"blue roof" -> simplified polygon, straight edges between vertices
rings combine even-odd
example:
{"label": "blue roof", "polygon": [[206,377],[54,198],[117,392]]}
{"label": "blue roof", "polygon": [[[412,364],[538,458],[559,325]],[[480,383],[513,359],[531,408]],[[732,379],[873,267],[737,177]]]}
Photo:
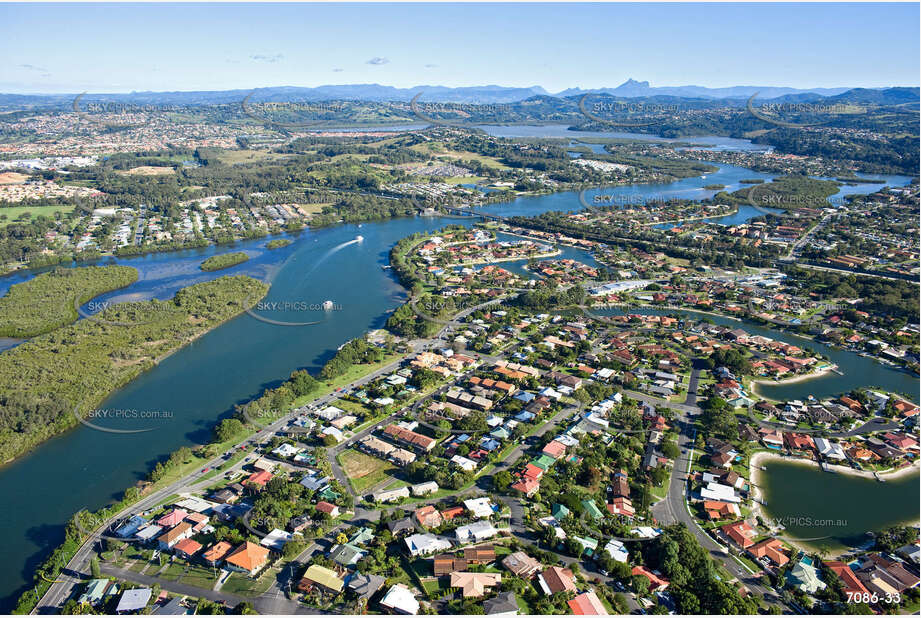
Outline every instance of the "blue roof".
{"label": "blue roof", "polygon": [[489,439],[485,438],[481,442],[481,446],[484,450],[488,451],[492,451],[496,449],[500,446],[499,442],[493,439]]}
{"label": "blue roof", "polygon": [[514,417],[517,421],[527,422],[535,418],[535,415],[532,413],[527,411],[523,411]]}
{"label": "blue roof", "polygon": [[536,398],[536,395],[525,391],[521,391],[513,397],[525,403],[529,403],[531,401]]}
{"label": "blue roof", "polygon": [[134,515],[121,527],[116,531],[116,535],[123,538],[129,537],[134,535],[142,525],[146,524],[148,520],[138,515]]}

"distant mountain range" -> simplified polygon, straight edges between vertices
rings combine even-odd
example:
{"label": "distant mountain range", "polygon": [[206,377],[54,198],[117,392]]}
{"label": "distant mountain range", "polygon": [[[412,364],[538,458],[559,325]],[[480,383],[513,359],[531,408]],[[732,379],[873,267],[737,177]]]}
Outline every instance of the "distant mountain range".
{"label": "distant mountain range", "polygon": [[[506,87],[494,85],[456,88],[426,85],[404,88],[371,84],[327,85],[316,87],[274,87],[251,90],[152,92],[139,92],[112,94],[98,93],[87,94],[84,101],[163,105],[200,105],[237,103],[252,92],[252,101],[275,101],[280,102],[338,100],[377,102],[409,101],[419,93],[423,93],[420,100],[426,102],[473,104],[502,104],[515,103],[533,98],[573,98],[592,93],[621,98],[671,100],[692,100],[702,103],[717,101],[740,104],[757,92],[757,100],[806,101],[816,100],[886,105],[919,102],[919,87],[900,87],[873,89],[840,87],[803,89],[768,86],[737,86],[721,88],[709,88],[698,85],[654,87],[647,82],[630,79],[615,88],[582,89],[574,88],[551,94],[540,86],[522,87]],[[78,93],[46,95],[0,94],[0,105],[34,107],[59,106],[72,103]]]}

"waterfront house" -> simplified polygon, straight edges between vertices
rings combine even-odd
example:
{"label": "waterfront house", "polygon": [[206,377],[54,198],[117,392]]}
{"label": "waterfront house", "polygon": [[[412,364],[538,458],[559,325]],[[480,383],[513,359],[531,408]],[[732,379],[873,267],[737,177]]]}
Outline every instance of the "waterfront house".
{"label": "waterfront house", "polygon": [[778,567],[782,567],[789,562],[789,557],[786,552],[784,547],[779,540],[771,538],[772,539],[766,539],[748,548],[748,553],[757,560],[765,558]]}
{"label": "waterfront house", "polygon": [[845,594],[850,596],[868,594],[867,589],[848,564],[840,561],[832,561],[826,560],[824,563],[826,567],[837,575],[843,584]]}
{"label": "waterfront house", "polygon": [[788,574],[788,578],[792,584],[808,594],[813,594],[826,588],[826,583],[821,580],[818,571],[812,564],[810,558],[805,557],[795,564]]}

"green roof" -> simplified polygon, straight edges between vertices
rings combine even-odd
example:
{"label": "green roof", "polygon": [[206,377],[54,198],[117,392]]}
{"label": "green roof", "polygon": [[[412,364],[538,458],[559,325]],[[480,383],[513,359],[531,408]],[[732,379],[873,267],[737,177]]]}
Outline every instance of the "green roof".
{"label": "green roof", "polygon": [[552,510],[553,517],[558,520],[563,518],[570,514],[570,510],[564,505],[558,503],[553,505]]}
{"label": "green roof", "polygon": [[543,454],[531,461],[532,464],[546,471],[554,464],[556,460],[548,455]]}
{"label": "green roof", "polygon": [[326,487],[318,494],[319,498],[332,502],[339,498],[341,496],[329,487]]}
{"label": "green roof", "polygon": [[375,538],[374,532],[369,527],[363,527],[356,531],[349,540],[349,544],[366,544]]}
{"label": "green roof", "polygon": [[589,515],[595,519],[599,519],[603,517],[603,513],[599,510],[597,506],[593,500],[586,499],[581,502],[583,507]]}
{"label": "green roof", "polygon": [[342,566],[350,566],[355,564],[363,557],[364,553],[362,550],[352,544],[336,545],[330,552],[330,558]]}

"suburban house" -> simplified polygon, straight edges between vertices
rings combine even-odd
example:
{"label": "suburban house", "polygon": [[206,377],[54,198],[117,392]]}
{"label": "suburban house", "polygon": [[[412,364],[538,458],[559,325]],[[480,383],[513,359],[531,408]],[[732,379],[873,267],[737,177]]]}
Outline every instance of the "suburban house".
{"label": "suburban house", "polygon": [[486,615],[499,616],[513,616],[519,614],[519,607],[514,593],[510,591],[500,592],[496,597],[487,600],[483,602],[483,607]]}
{"label": "suburban house", "polygon": [[416,510],[414,516],[418,523],[425,528],[433,528],[439,526],[443,521],[440,513],[434,506],[426,505]]}
{"label": "suburban house", "polygon": [[644,566],[634,566],[631,571],[631,574],[635,576],[640,575],[647,578],[649,581],[649,590],[653,592],[663,590],[667,588],[669,584],[669,581],[654,572],[649,570]]}
{"label": "suburban house", "polygon": [[178,524],[163,534],[157,539],[159,548],[164,551],[170,550],[181,541],[190,537],[194,534],[191,523],[182,521]]}
{"label": "suburban house", "polygon": [[756,535],[756,531],[748,524],[744,521],[723,525],[719,529],[722,535],[741,548],[746,549],[754,545],[753,539]]}
{"label": "suburban house", "polygon": [[209,565],[216,566],[230,553],[233,547],[228,541],[221,541],[206,550],[202,556],[203,560]]}
{"label": "suburban house", "polygon": [[480,542],[491,538],[498,534],[498,530],[489,521],[482,520],[463,526],[458,527],[455,531],[456,538],[459,543]]}
{"label": "suburban house", "polygon": [[339,507],[335,505],[325,501],[319,501],[315,506],[316,510],[319,512],[328,514],[331,518],[335,518],[339,516],[340,512]]}
{"label": "suburban house", "polygon": [[594,591],[590,591],[578,595],[567,602],[574,615],[608,615],[607,611]]}
{"label": "suburban house", "polygon": [[578,592],[573,579],[573,574],[571,570],[562,568],[557,566],[553,566],[548,568],[538,575],[537,580],[540,587],[546,596],[565,591]]}
{"label": "suburban house", "polygon": [[450,549],[451,545],[448,541],[437,537],[431,534],[414,534],[404,539],[409,552],[414,557],[429,554]]}
{"label": "suburban house", "polygon": [[268,549],[256,544],[246,541],[224,559],[226,568],[236,571],[246,573],[253,577],[266,565],[270,552]]}
{"label": "suburban house", "polygon": [[386,609],[396,613],[407,615],[414,615],[418,614],[420,606],[418,601],[404,584],[394,584],[380,601],[380,605]]}
{"label": "suburban house", "polygon": [[530,578],[536,573],[541,570],[542,566],[540,562],[529,556],[524,551],[517,551],[510,554],[503,559],[502,565],[516,576],[526,579]]}
{"label": "suburban house", "polygon": [[481,597],[485,594],[487,589],[495,586],[500,583],[502,578],[501,574],[495,573],[459,572],[454,572],[450,574],[450,586],[453,588],[461,588],[463,597],[468,598],[476,598]]}
{"label": "suburban house", "polygon": [[314,589],[319,589],[325,592],[336,594],[342,591],[344,584],[343,580],[339,578],[335,571],[319,565],[314,564],[309,566],[298,584],[298,590],[304,592]]}

